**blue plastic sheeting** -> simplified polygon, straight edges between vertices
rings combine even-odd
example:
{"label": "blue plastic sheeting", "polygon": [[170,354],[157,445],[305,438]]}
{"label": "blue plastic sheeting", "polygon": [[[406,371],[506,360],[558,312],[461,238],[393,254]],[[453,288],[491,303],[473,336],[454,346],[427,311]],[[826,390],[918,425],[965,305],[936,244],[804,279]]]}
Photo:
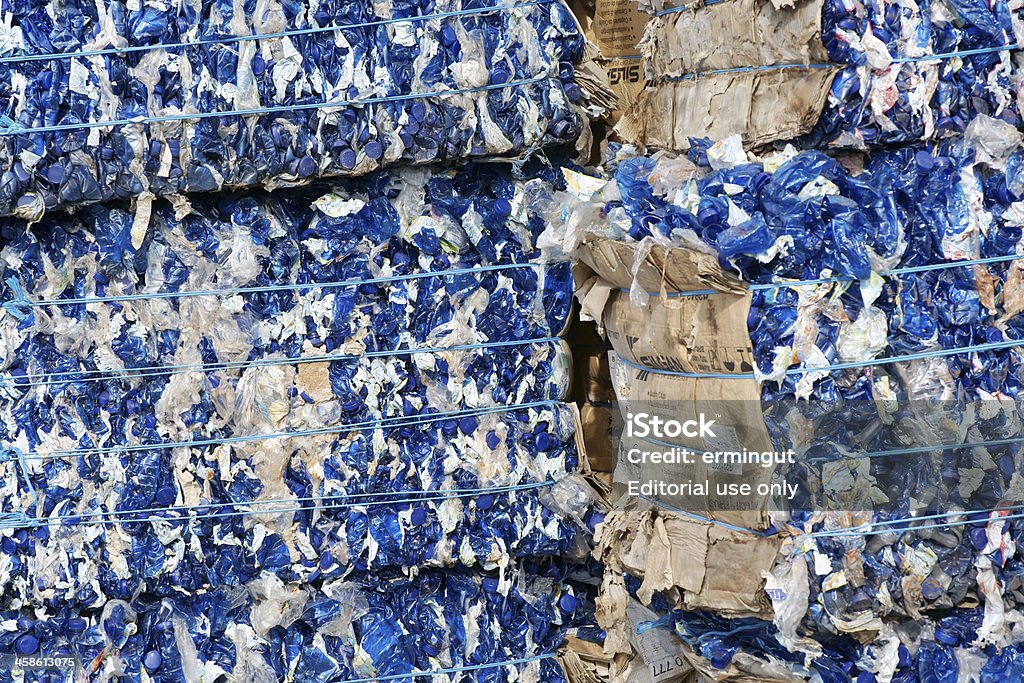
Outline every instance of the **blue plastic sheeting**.
{"label": "blue plastic sheeting", "polygon": [[517,156],[540,146],[574,142],[584,123],[581,89],[574,82],[574,66],[582,57],[584,41],[568,8],[559,0],[530,1],[504,6],[484,2],[282,3],[208,2],[179,7],[112,2],[2,4],[4,36],[0,44],[0,99],[7,103],[0,120],[0,212],[33,219],[48,210],[152,193],[160,195],[257,186],[280,187],[329,176],[363,174],[385,166],[419,164],[494,155]]}
{"label": "blue plastic sheeting", "polygon": [[[595,497],[579,474],[575,414],[561,402],[568,386],[568,364],[558,336],[569,314],[573,283],[567,263],[543,263],[535,241],[550,222],[555,186],[539,178],[524,183],[497,166],[469,166],[457,173],[410,170],[379,173],[324,188],[150,202],[97,206],[30,225],[10,217],[0,227],[4,284],[1,467],[3,593],[12,600],[44,608],[3,621],[2,652],[78,647],[86,665],[106,646],[100,667],[115,667],[119,655],[132,681],[145,669],[178,681],[183,667],[220,667],[245,680],[334,680],[527,658],[556,649],[577,606],[558,574],[547,580],[527,576],[509,595],[505,580],[532,558],[562,557],[585,564],[596,514]],[[479,680],[504,681],[514,675],[498,667],[475,674]],[[561,680],[554,661],[538,661],[542,680]],[[513,593],[543,584],[543,598],[525,603]]]}
{"label": "blue plastic sheeting", "polygon": [[[371,578],[361,585],[337,576],[302,585],[263,570],[248,586],[222,585],[198,592],[147,593],[124,600],[109,600],[99,613],[75,604],[48,604],[37,617],[6,611],[0,649],[23,654],[67,654],[76,657],[96,679],[122,669],[120,680],[170,683],[185,680],[211,680],[226,674],[234,679],[264,683],[289,679],[311,681],[415,680],[404,673],[480,667],[476,673],[439,674],[437,680],[513,681],[533,673],[533,679],[553,683],[565,680],[560,665],[550,656],[561,646],[565,633],[593,625],[593,600],[563,581],[561,574],[511,567],[505,575],[478,576],[465,571],[425,571],[416,577]],[[41,681],[64,673],[32,671],[24,680]]]}
{"label": "blue plastic sheeting", "polygon": [[848,66],[832,81],[828,102],[813,132],[802,142],[815,147],[830,143],[846,146],[880,145],[961,135],[978,114],[988,115],[1016,126],[1021,125],[1015,48],[1021,41],[1021,9],[1005,0],[990,3],[962,0],[945,3],[896,0],[866,4],[843,0],[826,0],[823,6],[822,37],[831,62]]}

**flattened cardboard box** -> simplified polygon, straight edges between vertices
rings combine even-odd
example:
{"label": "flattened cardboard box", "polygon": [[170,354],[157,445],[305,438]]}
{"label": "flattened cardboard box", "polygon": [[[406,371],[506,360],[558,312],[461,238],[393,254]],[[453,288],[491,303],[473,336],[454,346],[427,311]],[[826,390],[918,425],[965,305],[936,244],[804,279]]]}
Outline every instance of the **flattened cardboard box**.
{"label": "flattened cardboard box", "polygon": [[[606,565],[606,584],[617,582],[616,576],[609,577],[608,572],[619,574],[624,572],[644,579],[637,594],[642,602],[649,602],[654,594],[675,591],[679,609],[706,609],[730,618],[756,617],[772,619],[771,603],[764,590],[764,575],[773,567],[781,545],[780,539],[731,529],[675,513],[642,509],[634,507],[612,510],[595,535],[594,557]],[[625,605],[616,605],[616,609],[624,609]]]}
{"label": "flattened cardboard box", "polygon": [[592,4],[573,2],[572,7],[584,29],[585,34],[599,49],[602,57],[596,61],[607,71],[609,84],[619,99],[618,110],[611,120],[617,120],[622,112],[630,110],[646,84],[638,45],[643,36],[650,16],[638,10],[635,0],[597,0]]}
{"label": "flattened cardboard box", "polygon": [[[755,148],[805,135],[813,129],[828,99],[831,83],[840,67],[804,68],[800,65],[828,64],[828,54],[821,40],[821,19],[823,0],[803,0],[782,8],[764,0],[734,0],[666,14],[651,20],[640,46],[647,85],[616,125],[616,131],[626,142],[679,150],[689,149],[689,137],[721,138],[740,133],[746,146]],[[788,65],[789,67],[765,70],[760,67]]]}

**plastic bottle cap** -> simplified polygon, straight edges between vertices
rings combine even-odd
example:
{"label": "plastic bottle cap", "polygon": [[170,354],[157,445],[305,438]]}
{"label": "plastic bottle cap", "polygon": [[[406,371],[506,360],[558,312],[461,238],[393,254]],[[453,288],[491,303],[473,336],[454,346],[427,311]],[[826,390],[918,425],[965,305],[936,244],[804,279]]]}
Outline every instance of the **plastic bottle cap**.
{"label": "plastic bottle cap", "polygon": [[493,506],[494,502],[494,496],[489,494],[485,494],[480,496],[477,500],[477,507],[484,510],[488,509]]}
{"label": "plastic bottle cap", "polygon": [[576,608],[577,604],[577,600],[572,594],[567,593],[562,595],[559,601],[559,606],[565,613],[573,612]]}
{"label": "plastic bottle cap", "polygon": [[27,634],[19,637],[15,643],[15,649],[18,654],[27,655],[33,654],[38,650],[39,644],[38,640],[33,635]]}
{"label": "plastic bottle cap", "polygon": [[300,161],[298,165],[298,175],[305,178],[313,175],[317,169],[317,165],[314,159],[309,156],[305,156]]}
{"label": "plastic bottle cap", "polygon": [[170,505],[176,500],[176,491],[173,486],[168,485],[159,488],[156,494],[155,499],[158,504],[164,506]]}
{"label": "plastic bottle cap", "polygon": [[162,657],[158,651],[154,650],[150,650],[145,654],[143,662],[148,671],[153,671],[159,668],[162,663]]}
{"label": "plastic bottle cap", "polygon": [[383,154],[383,146],[378,142],[374,140],[370,140],[364,147],[363,150],[368,157],[375,160],[379,160]]}
{"label": "plastic bottle cap", "polygon": [[421,507],[415,507],[412,512],[410,518],[412,524],[418,526],[422,525],[426,521],[427,515],[426,510]]}
{"label": "plastic bottle cap", "polygon": [[427,107],[425,103],[421,101],[415,101],[412,105],[410,109],[412,116],[417,122],[421,123],[425,120],[427,112]]}
{"label": "plastic bottle cap", "polygon": [[344,169],[349,170],[355,168],[357,161],[357,154],[352,150],[347,148],[340,156],[340,164]]}

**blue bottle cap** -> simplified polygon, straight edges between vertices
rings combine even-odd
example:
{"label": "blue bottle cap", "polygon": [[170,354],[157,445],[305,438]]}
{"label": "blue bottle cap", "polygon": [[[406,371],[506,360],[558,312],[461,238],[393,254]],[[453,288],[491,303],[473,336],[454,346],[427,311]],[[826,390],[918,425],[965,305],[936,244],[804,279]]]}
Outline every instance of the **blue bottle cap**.
{"label": "blue bottle cap", "polygon": [[415,120],[419,123],[423,123],[426,117],[427,111],[427,107],[425,103],[421,101],[415,101],[410,108],[410,112]]}
{"label": "blue bottle cap", "polygon": [[67,620],[66,627],[67,631],[71,633],[80,633],[86,631],[87,623],[85,619],[80,617],[75,617]]}
{"label": "blue bottle cap", "polygon": [[340,156],[340,164],[344,169],[349,170],[355,168],[357,161],[357,154],[352,150],[347,148]]}
{"label": "blue bottle cap", "polygon": [[932,169],[935,165],[935,161],[932,155],[926,150],[919,150],[915,155],[915,162],[920,170],[925,171]]}
{"label": "blue bottle cap", "polygon": [[482,579],[481,584],[483,589],[488,592],[493,593],[497,591],[499,585],[499,581],[492,577],[486,577]]}
{"label": "blue bottle cap", "polygon": [[478,428],[478,420],[473,416],[464,416],[459,421],[459,428],[464,434],[469,435],[473,433]]}
{"label": "blue bottle cap", "polygon": [[984,528],[972,527],[968,532],[972,546],[977,550],[982,550],[987,544],[987,536]]}
{"label": "blue bottle cap", "polygon": [[494,502],[494,496],[490,494],[483,494],[476,499],[477,507],[484,510],[488,509],[493,506]]}
{"label": "blue bottle cap", "polygon": [[52,184],[58,185],[63,181],[65,174],[63,167],[57,163],[53,163],[47,170],[47,178]]}
{"label": "blue bottle cap", "polygon": [[38,640],[31,634],[25,634],[18,638],[15,643],[15,649],[18,654],[25,655],[29,655],[33,654],[38,650],[39,644]]}
{"label": "blue bottle cap", "polygon": [[335,559],[330,551],[325,551],[320,557],[319,561],[319,565],[320,569],[325,570],[331,567],[335,563]]}
{"label": "blue bottle cap", "polygon": [[547,432],[542,432],[536,436],[535,442],[537,450],[543,451],[548,450],[552,444],[552,440],[550,436]]}
{"label": "blue bottle cap", "polygon": [[298,176],[305,178],[311,176],[317,171],[317,165],[314,159],[309,156],[305,156],[298,162]]}
{"label": "blue bottle cap", "polygon": [[427,515],[426,510],[422,507],[418,506],[412,510],[410,519],[412,524],[416,526],[422,525],[427,519]]}
{"label": "blue bottle cap", "polygon": [[159,668],[162,663],[162,657],[158,651],[154,650],[150,650],[145,654],[143,662],[147,670],[153,671]]}
{"label": "blue bottle cap", "polygon": [[176,498],[176,492],[175,487],[168,485],[159,488],[156,494],[155,499],[157,503],[162,506],[167,506],[173,504]]}
{"label": "blue bottle cap", "polygon": [[576,609],[577,605],[577,599],[572,595],[568,593],[564,593],[559,600],[559,607],[563,612],[570,613]]}
{"label": "blue bottle cap", "polygon": [[487,435],[485,440],[488,447],[493,450],[497,448],[500,444],[500,439],[496,433],[490,430]]}
{"label": "blue bottle cap", "polygon": [[382,157],[384,150],[382,145],[377,140],[372,140],[367,142],[363,149],[364,153],[371,159],[378,160]]}

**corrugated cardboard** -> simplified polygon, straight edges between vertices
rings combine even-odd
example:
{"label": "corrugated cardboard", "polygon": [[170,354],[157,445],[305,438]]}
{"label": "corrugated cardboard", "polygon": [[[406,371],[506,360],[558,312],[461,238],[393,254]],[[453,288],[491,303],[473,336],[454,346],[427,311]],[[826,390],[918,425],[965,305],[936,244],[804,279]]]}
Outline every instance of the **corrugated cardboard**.
{"label": "corrugated cardboard", "polygon": [[[616,354],[629,363],[612,363],[612,379],[620,408],[674,413],[663,416],[681,420],[694,419],[701,413],[718,416],[718,424],[726,428],[726,438],[749,451],[774,451],[760,408],[760,386],[752,376],[739,378],[687,377],[646,371],[642,368],[700,374],[747,374],[753,371],[753,354],[747,324],[751,296],[736,277],[723,271],[715,255],[692,249],[657,247],[647,250],[642,244],[587,238],[580,249],[581,259],[596,273],[597,282],[584,282],[583,312],[600,322]],[[659,480],[680,483],[694,479],[699,481],[758,484],[770,481],[772,470],[755,465],[742,465],[738,471],[710,471],[702,464],[694,466],[636,465],[624,461],[622,450],[642,445],[631,441],[621,445],[615,468],[615,482]],[[767,501],[744,501],[755,509],[745,509],[730,498],[711,497],[664,500],[660,502],[757,531],[768,527]],[[633,304],[627,291],[635,280],[648,292],[687,291],[712,288],[711,293],[688,296],[646,296],[641,307]],[[700,440],[678,439],[677,445],[699,451],[734,450]]]}
{"label": "corrugated cardboard", "polygon": [[578,251],[579,259],[611,287],[629,289],[635,279],[644,290],[657,293],[663,291],[673,292],[711,288],[739,293],[745,292],[745,285],[734,275],[721,270],[716,253],[685,249],[654,246],[648,251],[642,250],[638,244],[621,242],[606,238],[588,235]]}
{"label": "corrugated cardboard", "polygon": [[810,133],[826,105],[832,80],[839,68],[805,70],[790,69],[750,72],[722,73],[691,79],[671,81],[648,85],[614,127],[616,132],[625,142],[674,150],[688,150],[690,137],[720,139],[736,134],[741,135],[746,148],[758,148],[773,142],[789,140]]}
{"label": "corrugated cardboard", "polygon": [[616,441],[614,437],[613,426],[616,410],[609,405],[596,405],[588,403],[580,407],[583,435],[591,468],[596,472],[613,472],[615,468]]}
{"label": "corrugated cardboard", "polygon": [[681,11],[655,18],[651,21],[641,46],[648,77],[655,82],[684,75],[756,65],[828,63],[828,54],[821,40],[821,20],[823,0],[805,0],[790,8],[779,9],[764,0],[731,0],[706,6],[693,11]]}
{"label": "corrugated cardboard", "polygon": [[[711,523],[672,513],[631,509],[612,510],[598,531],[595,541],[594,557],[606,565],[608,572],[627,572],[644,579],[638,597],[646,603],[655,592],[677,590],[680,609],[708,609],[727,617],[754,617],[770,619],[772,615],[771,603],[764,591],[763,573],[771,570],[782,542],[778,538],[731,530]],[[611,613],[625,608],[623,604],[612,605],[607,600],[601,604]]]}
{"label": "corrugated cardboard", "polygon": [[585,35],[596,45],[600,53],[597,63],[607,72],[609,85],[619,100],[618,109],[611,118],[616,121],[622,112],[630,110],[646,84],[638,44],[643,36],[649,16],[638,10],[635,0],[598,0],[590,3],[580,0],[570,4],[584,30]]}
{"label": "corrugated cardboard", "polygon": [[[679,420],[696,420],[700,414],[714,417],[715,431],[721,441],[681,437],[670,441],[680,447],[698,452],[726,450],[774,451],[760,408],[759,388],[752,379],[723,380],[662,375],[634,368],[613,360],[613,379],[622,409]],[[717,495],[714,490],[718,484],[749,484],[755,491],[757,486],[771,483],[773,470],[755,463],[737,464],[723,468],[707,465],[701,460],[691,465],[676,464],[634,463],[627,459],[627,452],[635,450],[667,451],[655,442],[624,436],[620,440],[614,475],[614,483],[626,485],[630,482],[662,481],[679,484],[691,481],[708,482],[712,490],[706,495],[678,496],[658,496],[657,501],[661,504],[748,529],[764,530],[770,523],[766,510],[771,507],[769,497],[752,495],[741,499],[731,495]]]}
{"label": "corrugated cardboard", "polygon": [[803,0],[783,9],[766,0],[732,0],[659,16],[650,22],[640,46],[647,85],[617,123],[615,131],[625,142],[678,150],[689,149],[689,137],[720,139],[735,134],[741,135],[746,146],[756,148],[776,141],[792,139],[811,132],[826,104],[832,80],[840,67],[804,69],[803,65],[829,63],[828,55],[821,40],[821,16],[823,0]]}

